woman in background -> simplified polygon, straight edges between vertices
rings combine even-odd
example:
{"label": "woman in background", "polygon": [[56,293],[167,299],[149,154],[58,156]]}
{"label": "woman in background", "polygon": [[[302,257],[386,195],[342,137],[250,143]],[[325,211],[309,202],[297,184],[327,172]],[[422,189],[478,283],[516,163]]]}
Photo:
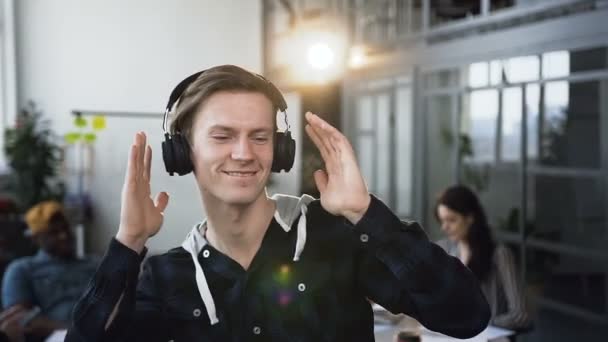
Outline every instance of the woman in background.
{"label": "woman in background", "polygon": [[437,243],[449,254],[460,259],[472,272],[480,282],[482,289],[491,308],[492,318],[489,324],[513,330],[523,330],[529,328],[531,323],[525,305],[524,296],[519,285],[519,279],[512,254],[506,246],[496,243],[492,237],[485,213],[478,198],[471,190],[464,186],[457,185],[446,189],[438,198],[435,209],[435,215],[441,225],[441,229],[448,238]]}

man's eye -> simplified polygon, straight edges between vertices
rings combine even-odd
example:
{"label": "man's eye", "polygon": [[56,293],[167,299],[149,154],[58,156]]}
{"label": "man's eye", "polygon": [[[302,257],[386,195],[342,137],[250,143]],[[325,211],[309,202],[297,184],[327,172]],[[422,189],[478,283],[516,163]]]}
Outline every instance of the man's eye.
{"label": "man's eye", "polygon": [[212,136],[213,139],[220,141],[225,141],[229,139],[229,137],[227,136]]}
{"label": "man's eye", "polygon": [[268,141],[269,139],[266,137],[255,137],[254,140],[255,141],[259,143],[264,143]]}

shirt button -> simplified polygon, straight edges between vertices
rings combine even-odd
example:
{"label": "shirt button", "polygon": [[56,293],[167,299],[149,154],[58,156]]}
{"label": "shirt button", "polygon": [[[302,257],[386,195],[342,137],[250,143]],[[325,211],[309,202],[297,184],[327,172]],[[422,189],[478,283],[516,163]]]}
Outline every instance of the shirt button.
{"label": "shirt button", "polygon": [[304,283],[300,283],[299,285],[298,283],[298,289],[300,292],[304,292],[306,289],[306,285]]}
{"label": "shirt button", "polygon": [[210,254],[209,250],[204,250],[203,252],[203,256],[204,258],[208,258]]}
{"label": "shirt button", "polygon": [[368,242],[369,238],[370,237],[366,234],[364,233],[360,235],[360,241],[364,243],[367,242]]}
{"label": "shirt button", "polygon": [[198,309],[194,309],[193,312],[193,316],[195,317],[199,317],[201,314],[201,310],[197,308]]}
{"label": "shirt button", "polygon": [[259,335],[261,332],[261,328],[257,326],[256,325],[253,329],[253,333],[256,335]]}

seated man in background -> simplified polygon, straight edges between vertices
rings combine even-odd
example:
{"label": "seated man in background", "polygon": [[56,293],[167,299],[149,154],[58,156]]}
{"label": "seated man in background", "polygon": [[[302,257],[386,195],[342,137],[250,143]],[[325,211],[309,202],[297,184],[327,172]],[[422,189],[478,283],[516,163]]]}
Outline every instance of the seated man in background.
{"label": "seated man in background", "polygon": [[62,207],[57,201],[47,201],[38,204],[30,209],[26,214],[25,219],[32,237],[40,249],[36,255],[15,260],[7,268],[2,285],[2,301],[5,312],[11,310],[14,315],[30,313],[29,322],[22,322],[25,334],[40,337],[46,337],[55,330],[66,328],[74,305],[82,293],[95,270],[97,264],[92,261],[77,259],[75,254],[74,237]]}

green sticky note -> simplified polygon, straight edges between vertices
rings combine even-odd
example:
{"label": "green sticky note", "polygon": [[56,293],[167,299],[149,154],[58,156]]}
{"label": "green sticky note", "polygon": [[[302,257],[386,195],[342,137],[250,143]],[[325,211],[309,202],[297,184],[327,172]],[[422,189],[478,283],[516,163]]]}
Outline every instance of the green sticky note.
{"label": "green sticky note", "polygon": [[81,138],[81,134],[77,132],[69,132],[64,135],[64,140],[69,144],[74,144],[80,140]]}
{"label": "green sticky note", "polygon": [[74,125],[77,127],[81,127],[79,128],[86,127],[87,123],[86,119],[80,116],[77,116],[74,120]]}
{"label": "green sticky note", "polygon": [[88,143],[92,143],[96,141],[96,134],[94,133],[88,133],[84,134],[84,141]]}

